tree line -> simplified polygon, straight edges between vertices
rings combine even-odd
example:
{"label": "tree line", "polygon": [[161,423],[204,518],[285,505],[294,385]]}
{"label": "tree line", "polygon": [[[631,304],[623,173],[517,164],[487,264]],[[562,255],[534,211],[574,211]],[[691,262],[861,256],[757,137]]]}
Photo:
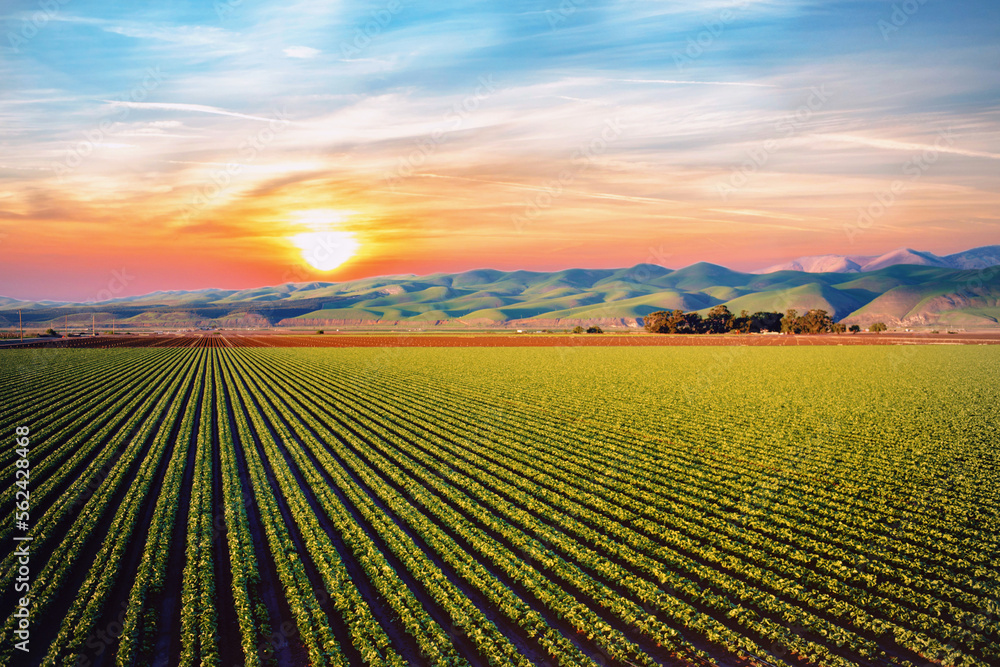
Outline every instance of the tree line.
{"label": "tree line", "polygon": [[[694,333],[755,333],[770,332],[793,333],[857,333],[862,329],[856,324],[849,328],[834,321],[827,311],[822,309],[812,309],[801,315],[793,308],[784,313],[764,311],[751,313],[743,309],[739,315],[732,314],[725,305],[718,305],[709,310],[704,317],[695,312],[685,312],[679,309],[671,311],[658,311],[651,313],[644,318],[644,327],[648,332],[677,334]],[[875,332],[884,331],[886,327],[881,323],[875,323],[870,329]]]}

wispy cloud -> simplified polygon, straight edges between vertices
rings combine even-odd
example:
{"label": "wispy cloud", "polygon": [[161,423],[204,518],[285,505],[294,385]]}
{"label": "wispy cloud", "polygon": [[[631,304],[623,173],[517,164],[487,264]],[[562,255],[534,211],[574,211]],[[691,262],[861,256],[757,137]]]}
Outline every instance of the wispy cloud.
{"label": "wispy cloud", "polygon": [[896,151],[904,151],[912,153],[919,152],[937,152],[972,157],[976,157],[992,159],[1000,159],[1000,154],[988,152],[965,149],[952,146],[945,142],[939,141],[933,144],[902,141],[891,139],[878,138],[841,134],[826,134],[824,135],[816,135],[815,138],[837,142],[848,143]]}
{"label": "wispy cloud", "polygon": [[149,109],[203,113],[227,116],[271,123],[276,119],[241,113],[211,106],[185,103],[154,103],[108,100],[103,101],[114,106],[125,107],[135,109]]}
{"label": "wispy cloud", "polygon": [[53,13],[45,20],[54,22],[67,23],[94,27],[108,33],[129,37],[138,40],[146,40],[164,42],[185,46],[211,47],[213,52],[224,48],[233,51],[244,51],[250,46],[242,44],[238,34],[218,26],[208,25],[171,24],[148,21],[125,21],[60,13]]}
{"label": "wispy cloud", "polygon": [[802,216],[791,215],[778,212],[768,211],[763,211],[748,209],[707,209],[716,212],[727,213],[745,216],[769,218],[785,219],[797,221],[804,221],[810,219]]}
{"label": "wispy cloud", "polygon": [[167,42],[187,46],[209,46],[215,49],[224,46],[228,46],[237,51],[246,48],[238,44],[239,40],[235,34],[217,27],[203,26],[172,26],[137,24],[118,25],[106,22],[98,22],[97,25],[106,32],[129,37],[140,40],[151,40]]}
{"label": "wispy cloud", "polygon": [[[611,193],[568,189],[562,188],[560,192],[579,197],[642,203],[662,204],[672,202],[668,199],[626,195]],[[514,189],[535,192],[552,192],[552,187],[537,186],[523,183],[472,178],[460,176],[428,173],[421,173],[414,176],[421,177],[468,181],[501,186]]]}
{"label": "wispy cloud", "polygon": [[716,81],[678,80],[666,79],[619,79],[618,81],[629,83],[658,84],[673,85],[696,85],[719,86],[735,86],[750,87],[777,88],[778,86],[774,84],[759,83],[751,82]]}
{"label": "wispy cloud", "polygon": [[290,58],[305,59],[312,59],[319,55],[321,51],[317,49],[305,46],[293,46],[284,49],[283,53]]}

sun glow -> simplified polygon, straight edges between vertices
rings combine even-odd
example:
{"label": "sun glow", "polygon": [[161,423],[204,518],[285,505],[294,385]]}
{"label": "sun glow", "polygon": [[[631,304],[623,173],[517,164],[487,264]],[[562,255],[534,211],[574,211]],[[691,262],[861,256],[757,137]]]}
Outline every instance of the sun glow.
{"label": "sun glow", "polygon": [[306,227],[313,231],[299,233],[288,237],[293,244],[300,249],[304,261],[319,271],[331,271],[337,268],[353,257],[357,253],[361,246],[354,233],[335,229],[341,223],[356,212],[327,209],[316,209],[297,212],[292,216],[296,224]]}

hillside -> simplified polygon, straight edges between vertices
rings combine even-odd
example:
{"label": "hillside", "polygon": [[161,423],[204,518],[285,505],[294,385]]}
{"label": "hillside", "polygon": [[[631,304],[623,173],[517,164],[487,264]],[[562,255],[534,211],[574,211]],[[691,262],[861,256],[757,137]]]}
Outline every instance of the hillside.
{"label": "hillside", "polygon": [[336,283],[320,282],[288,284],[244,290],[166,291],[90,304],[0,300],[0,318],[16,326],[18,308],[28,326],[89,328],[92,315],[98,328],[108,328],[112,321],[119,327],[301,327],[318,328],[369,326],[427,327],[431,326],[564,328],[588,324],[640,328],[644,317],[652,311],[677,309],[702,312],[723,303],[733,312],[824,309],[843,323],[867,325],[880,320],[893,327],[948,327],[979,328],[1000,326],[1000,270],[964,270],[906,263],[859,273],[781,271],[764,274],[742,273],[704,262],[676,270],[645,264],[625,269],[573,269],[555,272],[479,270],[450,274],[388,276]]}
{"label": "hillside", "polygon": [[783,271],[798,271],[812,273],[856,273],[869,272],[897,265],[915,265],[968,270],[984,269],[1000,264],[1000,245],[981,247],[945,256],[938,256],[930,252],[901,248],[878,256],[850,255],[823,255],[802,257],[754,272],[760,274],[765,274]]}

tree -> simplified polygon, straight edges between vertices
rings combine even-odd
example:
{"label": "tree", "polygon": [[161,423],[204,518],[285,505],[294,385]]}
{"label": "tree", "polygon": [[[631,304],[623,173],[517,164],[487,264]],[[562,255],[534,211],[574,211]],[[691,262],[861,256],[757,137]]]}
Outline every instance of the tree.
{"label": "tree", "polygon": [[802,333],[806,333],[813,334],[826,332],[831,330],[833,323],[826,310],[820,309],[811,309],[808,313],[798,318],[797,325]]}
{"label": "tree", "polygon": [[743,309],[738,316],[733,316],[730,321],[729,331],[734,331],[739,333],[748,334],[751,330],[751,316],[747,310]]}
{"label": "tree", "polygon": [[54,329],[50,328],[44,332],[44,336],[57,336],[59,335]]}
{"label": "tree", "polygon": [[323,334],[325,333],[324,330],[318,330],[317,329],[316,334]]}
{"label": "tree", "polygon": [[591,334],[600,334],[604,333],[602,329],[598,326],[590,326],[586,331],[586,333]]}
{"label": "tree", "polygon": [[[644,326],[645,330],[651,333],[668,333],[668,320],[670,316],[666,311],[656,311],[648,314],[644,318]],[[676,333],[674,330],[669,333]]]}
{"label": "tree", "polygon": [[732,318],[732,314],[725,305],[718,305],[711,308],[704,320],[705,330],[709,333],[725,333],[730,329],[730,325]]}
{"label": "tree", "polygon": [[886,331],[888,327],[884,323],[880,322],[876,322],[870,326],[870,332],[880,333]]}
{"label": "tree", "polygon": [[[753,333],[763,331],[776,331],[782,328],[783,315],[777,312],[758,312],[751,314],[743,309],[738,316],[734,316],[725,305],[719,305],[712,308],[703,319],[697,312],[685,312],[679,309],[671,311],[656,311],[644,316],[644,328],[651,333],[685,334],[702,333],[724,333],[734,331],[742,333]],[[795,311],[790,311],[793,321],[801,320]],[[828,317],[824,320],[825,313],[817,316],[820,322],[830,321]]]}
{"label": "tree", "polygon": [[858,333],[861,331],[861,327],[859,325],[855,324],[850,326],[849,331],[853,334]]}
{"label": "tree", "polygon": [[696,313],[686,313],[678,308],[670,312],[664,311],[657,311],[644,316],[644,328],[651,333],[677,334],[692,333],[698,333],[702,331],[702,318]]}
{"label": "tree", "polygon": [[695,312],[683,313],[684,321],[678,332],[683,333],[703,333],[705,330],[703,319],[698,313]]}
{"label": "tree", "polygon": [[679,309],[675,309],[668,314],[665,323],[667,333],[674,334],[683,333],[685,328],[686,321],[684,312]]}
{"label": "tree", "polygon": [[757,311],[750,316],[750,331],[755,332],[767,331],[774,332],[781,330],[783,315],[779,312]]}
{"label": "tree", "polygon": [[839,323],[834,323],[831,327],[832,332],[836,334],[840,334],[846,332],[846,325]]}
{"label": "tree", "polygon": [[781,333],[799,333],[800,331],[799,319],[797,310],[793,309],[789,309],[781,321]]}
{"label": "tree", "polygon": [[579,325],[577,325],[572,331],[573,334],[581,334],[585,331],[583,327]]}

